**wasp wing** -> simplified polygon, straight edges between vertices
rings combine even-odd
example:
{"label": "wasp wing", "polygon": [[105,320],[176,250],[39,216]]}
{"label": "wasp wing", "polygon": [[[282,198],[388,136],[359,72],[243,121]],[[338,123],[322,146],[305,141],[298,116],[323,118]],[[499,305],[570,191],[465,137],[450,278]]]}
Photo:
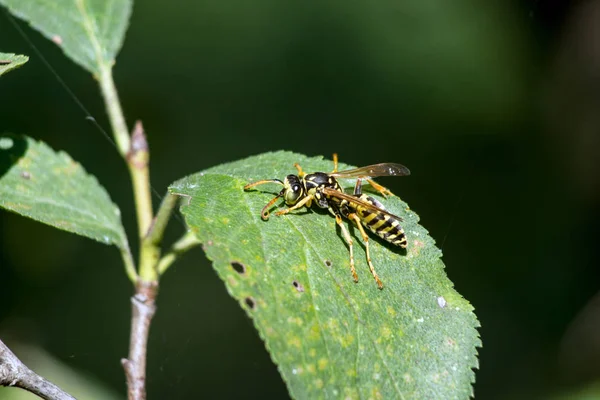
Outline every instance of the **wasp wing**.
{"label": "wasp wing", "polygon": [[334,189],[328,188],[322,188],[323,192],[325,195],[338,198],[360,206],[372,212],[384,214],[401,222],[403,220],[402,218],[392,214],[385,210],[356,196],[347,194]]}
{"label": "wasp wing", "polygon": [[381,163],[363,167],[331,173],[329,175],[340,178],[366,178],[382,176],[406,176],[411,174],[408,168],[400,164],[394,163]]}

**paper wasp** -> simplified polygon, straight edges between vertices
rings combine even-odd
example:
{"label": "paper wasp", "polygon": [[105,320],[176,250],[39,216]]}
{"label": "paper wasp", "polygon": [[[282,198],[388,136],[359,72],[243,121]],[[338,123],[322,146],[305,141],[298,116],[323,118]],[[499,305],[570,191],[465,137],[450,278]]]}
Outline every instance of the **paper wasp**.
{"label": "paper wasp", "polygon": [[[369,244],[369,238],[363,227],[364,226],[384,240],[399,247],[406,248],[407,240],[400,223],[403,219],[388,212],[381,203],[372,197],[362,193],[362,179],[366,180],[370,185],[384,196],[393,195],[389,190],[373,181],[371,178],[381,176],[406,176],[411,173],[405,166],[394,163],[382,163],[338,172],[338,165],[337,154],[333,154],[334,170],[329,173],[317,172],[306,174],[298,164],[294,164],[298,172],[297,176],[290,173],[283,181],[276,179],[262,180],[245,185],[244,190],[268,183],[276,183],[284,187],[261,211],[261,218],[266,221],[269,217],[269,210],[279,198],[283,198],[288,208],[283,209],[276,212],[277,216],[283,215],[303,207],[310,208],[314,202],[317,206],[328,210],[335,218],[349,247],[351,271],[354,281],[359,281],[355,268],[353,250],[353,241],[346,227],[342,221],[343,217],[353,222],[359,230],[365,246],[367,260],[371,273],[381,290],[383,285],[375,270],[370,257]],[[336,178],[357,178],[353,194],[346,194],[338,182]]]}

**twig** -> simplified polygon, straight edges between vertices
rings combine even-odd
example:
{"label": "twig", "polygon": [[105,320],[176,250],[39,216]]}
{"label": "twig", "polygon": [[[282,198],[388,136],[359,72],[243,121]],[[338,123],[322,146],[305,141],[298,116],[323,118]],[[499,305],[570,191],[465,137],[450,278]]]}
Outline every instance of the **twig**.
{"label": "twig", "polygon": [[135,263],[132,256],[128,243],[126,242],[126,248],[120,248],[120,250],[126,273],[129,278],[131,282],[135,284],[139,278],[135,267]]}
{"label": "twig", "polygon": [[191,231],[187,231],[179,240],[175,242],[166,254],[159,260],[157,268],[159,275],[162,275],[170,267],[172,263],[176,261],[180,255],[181,255],[192,248],[200,244],[200,242]]}
{"label": "twig", "polygon": [[155,301],[158,291],[158,286],[156,282],[150,283],[139,281],[136,288],[136,294],[131,298],[132,306],[132,317],[129,354],[128,359],[122,359],[121,362],[125,371],[128,389],[128,400],[146,400],[146,394],[145,386],[146,370],[147,344],[151,322],[156,310]]}
{"label": "twig", "polygon": [[[160,247],[155,243],[146,241],[147,233],[152,223],[153,210],[150,194],[149,171],[149,149],[142,123],[138,121],[131,135],[130,148],[126,156],[132,180],[138,220],[138,228],[141,244],[140,248],[139,275],[136,284],[136,292],[132,299],[132,314],[129,353],[128,358],[121,360],[126,375],[129,400],[146,400],[146,368],[147,344],[151,322],[156,310],[155,301],[158,291],[158,276],[156,272],[156,267],[160,253]],[[168,219],[168,214],[162,218]],[[162,226],[166,226],[166,221]]]}
{"label": "twig", "polygon": [[146,245],[144,241],[153,219],[153,212],[150,191],[149,166],[149,148],[144,130],[141,122],[137,122],[131,135],[129,134],[112,75],[112,64],[100,64],[99,83],[119,152],[126,162],[131,176],[138,224],[138,236],[141,242],[138,272],[134,271],[133,261],[130,255],[122,252],[127,274],[130,278],[135,280],[136,292],[131,301],[133,310],[131,326],[129,357],[121,360],[125,370],[128,389],[128,399],[133,400],[142,400],[146,398],[145,383],[147,343],[150,324],[155,311],[155,300],[158,290],[158,275],[156,271],[156,267],[160,254],[160,248],[154,244]]}
{"label": "twig", "polygon": [[102,95],[104,99],[106,108],[111,126],[113,135],[117,144],[117,148],[122,156],[125,158],[131,146],[129,132],[125,120],[112,74],[112,63],[103,63],[99,66],[100,72],[98,79]]}
{"label": "twig", "polygon": [[169,193],[167,193],[163,198],[162,202],[156,214],[144,239],[144,240],[153,245],[159,246],[162,240],[164,232],[173,210],[180,198],[179,196]]}
{"label": "twig", "polygon": [[12,386],[21,388],[30,392],[38,396],[43,399],[56,400],[74,400],[75,398],[62,390],[59,387],[38,375],[21,362],[17,356],[0,340],[0,386]]}
{"label": "twig", "polygon": [[[153,216],[150,181],[149,176],[149,161],[150,155],[149,148],[145,132],[141,121],[137,121],[132,132],[129,150],[125,157],[128,165],[132,181],[138,222],[138,230],[140,239],[145,237],[152,222]],[[144,275],[141,271],[139,275]]]}

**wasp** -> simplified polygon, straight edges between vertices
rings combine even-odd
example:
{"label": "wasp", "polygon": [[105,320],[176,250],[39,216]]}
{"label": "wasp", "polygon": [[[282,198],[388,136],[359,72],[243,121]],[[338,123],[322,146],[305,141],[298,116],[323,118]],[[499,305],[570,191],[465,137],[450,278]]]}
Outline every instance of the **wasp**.
{"label": "wasp", "polygon": [[[343,221],[343,217],[354,223],[358,229],[365,245],[367,262],[371,273],[380,289],[384,286],[376,272],[370,256],[369,245],[369,238],[365,231],[365,227],[384,240],[402,248],[407,248],[407,240],[403,229],[400,225],[402,218],[389,213],[381,203],[372,197],[362,193],[362,179],[366,180],[371,186],[385,197],[393,194],[386,188],[374,182],[371,178],[382,176],[405,176],[410,175],[409,169],[401,164],[391,163],[381,163],[353,169],[338,171],[338,161],[337,154],[333,154],[334,169],[331,173],[317,172],[306,174],[298,163],[294,164],[298,175],[290,174],[282,181],[278,179],[270,179],[257,181],[244,186],[244,191],[256,186],[269,183],[274,183],[284,186],[282,190],[262,208],[261,217],[264,221],[269,219],[269,210],[281,197],[288,207],[274,213],[278,216],[284,215],[303,207],[310,208],[314,203],[320,208],[327,209],[334,217],[349,248],[351,273],[354,281],[358,283],[358,276],[356,272],[353,251],[353,241]],[[357,178],[353,194],[346,194],[336,178]]]}

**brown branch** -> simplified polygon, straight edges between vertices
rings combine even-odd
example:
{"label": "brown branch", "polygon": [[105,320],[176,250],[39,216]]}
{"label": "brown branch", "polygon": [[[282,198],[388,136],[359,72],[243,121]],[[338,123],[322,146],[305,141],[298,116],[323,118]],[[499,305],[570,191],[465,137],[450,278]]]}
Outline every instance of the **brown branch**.
{"label": "brown branch", "polygon": [[132,318],[130,340],[129,355],[127,359],[122,359],[121,362],[125,371],[127,382],[129,400],[146,400],[146,394],[145,386],[146,376],[146,364],[147,344],[151,322],[156,310],[155,301],[158,291],[158,286],[157,282],[146,282],[139,280],[136,286],[136,294],[131,298],[132,306]]}
{"label": "brown branch", "polygon": [[75,398],[62,390],[57,386],[38,375],[21,362],[19,358],[0,340],[0,386],[14,387],[18,387],[28,391],[38,396],[43,399],[54,400],[75,400]]}

